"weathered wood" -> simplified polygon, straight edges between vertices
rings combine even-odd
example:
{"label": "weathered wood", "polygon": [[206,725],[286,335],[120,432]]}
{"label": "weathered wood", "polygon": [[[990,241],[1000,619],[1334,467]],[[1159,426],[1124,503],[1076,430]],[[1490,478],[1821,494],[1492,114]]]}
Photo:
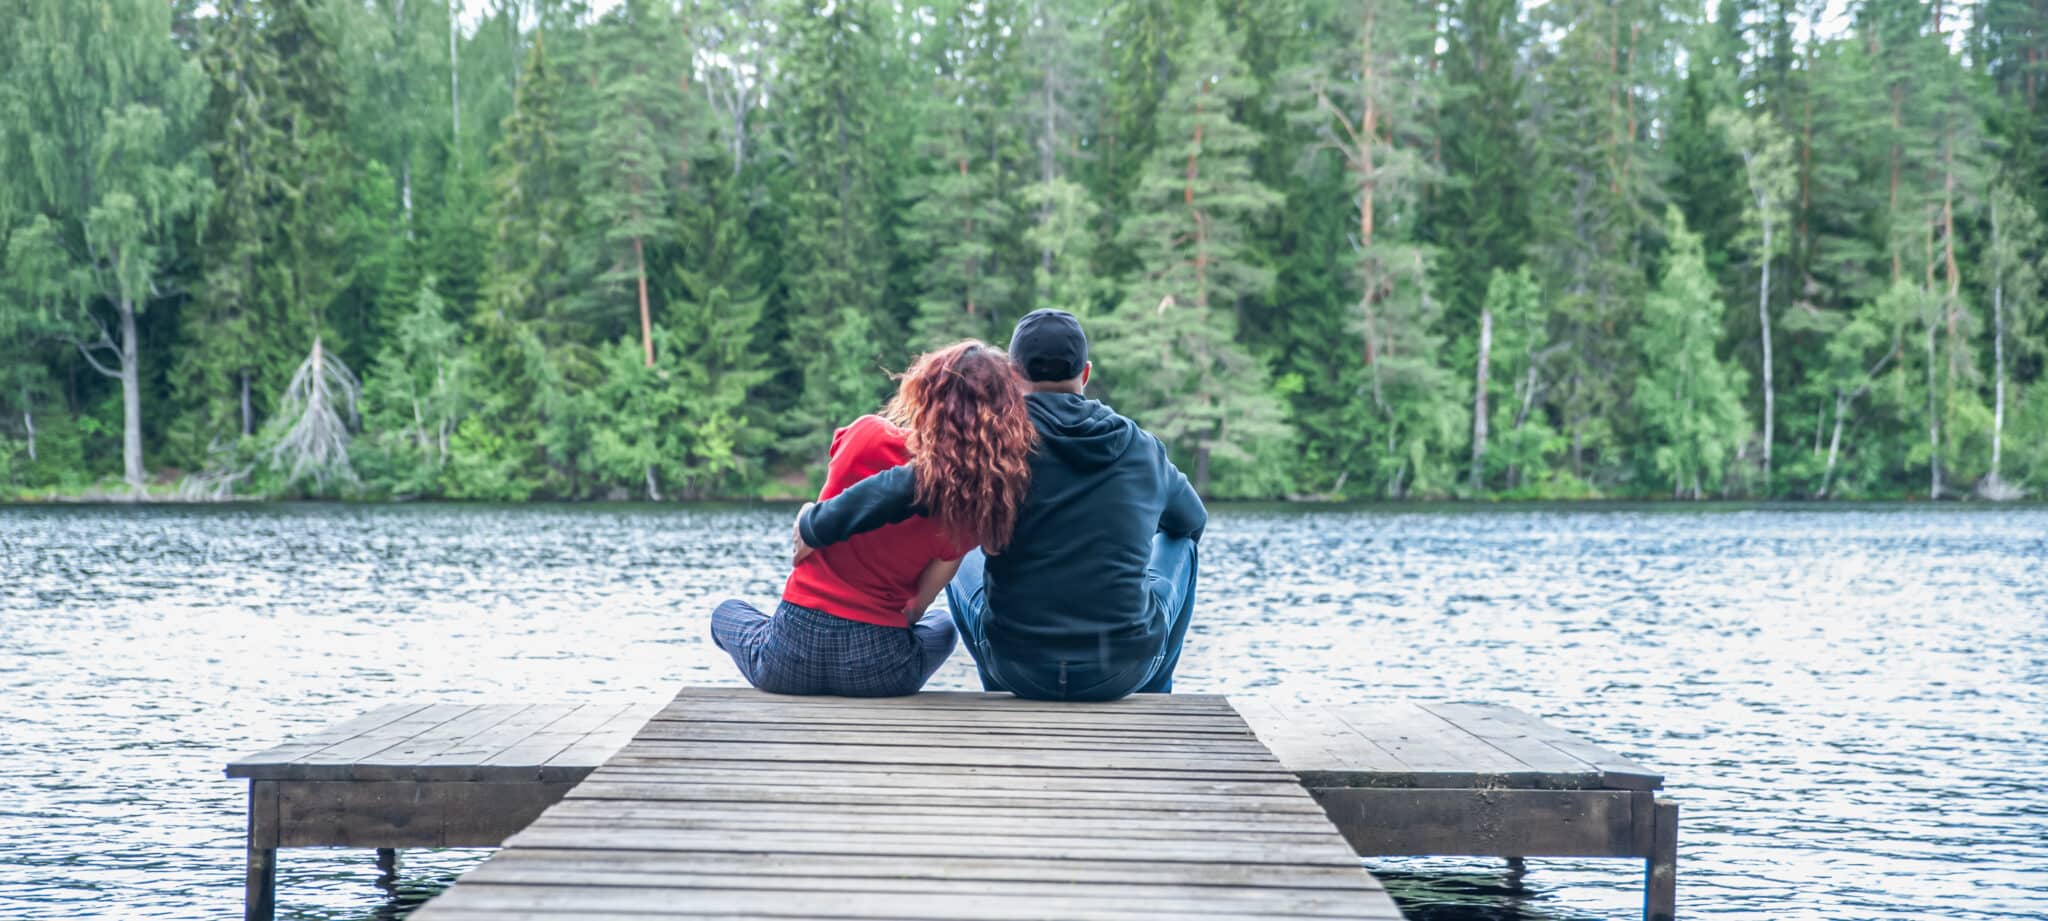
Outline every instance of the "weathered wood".
{"label": "weathered wood", "polygon": [[569,796],[507,842],[504,851],[420,911],[418,921],[479,915],[639,913],[690,918],[755,915],[954,919],[977,918],[1400,917],[1320,809],[1220,698],[1195,696],[1059,706],[988,694],[931,694],[891,701],[772,697],[751,691],[687,689]]}
{"label": "weathered wood", "polygon": [[279,822],[278,846],[415,847],[494,847],[526,826],[567,793],[572,783],[528,783],[377,781],[274,781]]}
{"label": "weathered wood", "polygon": [[1235,888],[1381,890],[1378,881],[1349,865],[1341,867],[1291,867],[1277,873],[1271,866],[1147,861],[1140,854],[1128,860],[1093,862],[1013,856],[956,855],[909,861],[890,855],[756,854],[616,849],[600,851],[523,848],[500,851],[491,864],[528,862],[648,872],[685,872],[737,877],[758,876],[781,878],[886,878],[1097,883],[1178,884]]}
{"label": "weathered wood", "polygon": [[[708,888],[681,890],[636,886],[622,886],[460,883],[415,915],[423,921],[442,916],[437,903],[444,900],[467,911],[555,911],[579,916],[586,912],[628,912],[645,916],[695,919],[705,916],[757,916],[926,921],[1043,921],[1049,917],[1075,921],[1123,921],[1136,918],[1161,919],[1219,915],[1243,918],[1278,917],[1373,917],[1359,912],[1357,903],[1371,897],[1370,893],[1332,895],[1298,894],[1281,899],[1264,896],[1257,905],[1220,905],[1199,897],[1166,898],[1066,897],[1053,892],[1026,897],[996,898],[974,891],[938,893],[893,892],[870,898],[851,897],[844,891],[809,892],[780,889]],[[687,900],[678,899],[678,892],[688,892]]]}
{"label": "weathered wood", "polygon": [[[889,700],[777,697],[739,688],[687,689],[666,705],[394,705],[231,763],[228,774],[251,779],[249,913],[274,906],[275,846],[510,846],[419,917],[754,917],[816,902],[847,918],[883,903],[880,917],[951,918],[970,899],[1036,906],[1019,917],[1397,916],[1376,882],[1358,870],[1353,855],[1629,856],[1646,860],[1646,918],[1670,917],[1675,888],[1676,807],[1652,799],[1663,778],[1624,757],[1511,708],[1466,703],[1320,707],[1198,695],[1143,695],[1108,704],[1053,704],[994,694],[928,694]],[[555,889],[599,895],[535,907],[520,896]],[[1305,891],[1370,897],[1324,903],[1288,899]]]}
{"label": "weathered wood", "polygon": [[1627,791],[1579,791],[1446,789],[1327,788],[1312,792],[1360,856],[1454,855],[1516,857],[1642,857],[1635,843],[1633,799]]}
{"label": "weathered wood", "polygon": [[252,766],[283,764],[322,750],[336,743],[387,725],[426,708],[426,704],[398,704],[379,708],[357,718],[329,726],[311,734],[295,737],[288,743],[237,759],[226,767],[226,776],[236,778],[252,776],[247,772]]}
{"label": "weathered wood", "polygon": [[1550,723],[1514,708],[1494,704],[1463,703],[1435,705],[1435,709],[1454,720],[1483,715],[1495,723],[1520,727],[1528,738],[1538,740],[1589,765],[1599,773],[1603,785],[1612,789],[1651,790],[1661,787],[1663,779],[1660,774],[1608,749]]}
{"label": "weathered wood", "polygon": [[249,801],[245,877],[245,921],[270,921],[274,917],[276,880],[277,797],[274,783],[266,781],[251,781],[249,785]]}
{"label": "weathered wood", "polygon": [[1645,921],[1672,921],[1675,917],[1677,843],[1679,808],[1677,803],[1666,800],[1657,800],[1654,804],[1654,838],[1646,869],[1647,877],[1645,907]]}

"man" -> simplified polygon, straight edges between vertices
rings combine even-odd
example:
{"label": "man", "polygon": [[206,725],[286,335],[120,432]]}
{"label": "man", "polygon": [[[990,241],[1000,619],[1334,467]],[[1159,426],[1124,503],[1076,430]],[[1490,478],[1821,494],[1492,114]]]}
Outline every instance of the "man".
{"label": "man", "polygon": [[[1168,693],[1190,619],[1197,569],[1196,546],[1206,522],[1206,510],[1184,475],[1171,464],[1159,439],[1083,393],[1092,371],[1085,334],[1073,314],[1038,309],[1017,322],[1009,354],[1031,384],[1026,403],[1040,440],[1031,457],[1031,483],[1007,550],[991,558],[976,550],[965,556],[945,595],[986,689],[1047,700],[1112,700],[1137,692]],[[882,472],[800,512],[796,525],[796,556],[914,515],[914,470],[907,465]]]}

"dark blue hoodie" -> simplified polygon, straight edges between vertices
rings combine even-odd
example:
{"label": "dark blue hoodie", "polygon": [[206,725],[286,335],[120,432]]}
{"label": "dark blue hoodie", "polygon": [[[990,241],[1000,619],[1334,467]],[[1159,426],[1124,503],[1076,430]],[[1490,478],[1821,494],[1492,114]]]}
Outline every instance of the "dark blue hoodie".
{"label": "dark blue hoodie", "polygon": [[[1199,539],[1207,518],[1204,506],[1184,476],[1172,465],[1158,439],[1101,403],[1070,393],[1032,393],[1026,402],[1040,439],[1030,459],[1031,483],[1008,548],[987,560],[988,642],[995,655],[1022,663],[1098,660],[1106,667],[1157,655],[1166,635],[1168,612],[1156,610],[1144,586],[1153,534]],[[874,475],[815,507],[798,521],[805,544],[820,548],[916,514],[914,471],[907,465]]]}

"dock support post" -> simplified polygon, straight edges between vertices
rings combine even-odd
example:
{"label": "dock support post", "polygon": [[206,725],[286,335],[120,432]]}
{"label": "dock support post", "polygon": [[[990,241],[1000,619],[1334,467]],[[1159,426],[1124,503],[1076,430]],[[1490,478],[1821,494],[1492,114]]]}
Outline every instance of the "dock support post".
{"label": "dock support post", "polygon": [[399,868],[399,854],[396,848],[378,848],[376,862],[379,873],[377,885],[387,893],[396,894]]}
{"label": "dock support post", "polygon": [[276,781],[252,781],[250,786],[248,836],[246,844],[247,860],[245,887],[245,921],[273,921],[275,910],[276,872],[276,851],[279,841],[278,794]]}
{"label": "dock support post", "polygon": [[1645,921],[1673,921],[1675,914],[1676,859],[1679,805],[1672,801],[1657,799],[1654,803],[1654,820],[1651,852],[1647,860],[1645,900]]}
{"label": "dock support post", "polygon": [[245,887],[245,921],[273,921],[275,907],[276,869],[276,850],[272,848],[259,848],[251,845],[247,850],[248,858],[247,877]]}

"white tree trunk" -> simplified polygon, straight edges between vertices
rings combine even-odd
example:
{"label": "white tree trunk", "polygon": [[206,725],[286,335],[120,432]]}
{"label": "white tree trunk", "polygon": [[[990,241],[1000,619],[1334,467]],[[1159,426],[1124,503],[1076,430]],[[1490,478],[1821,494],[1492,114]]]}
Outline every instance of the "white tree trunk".
{"label": "white tree trunk", "polygon": [[1773,227],[1767,216],[1762,222],[1763,243],[1761,276],[1758,301],[1762,355],[1761,363],[1764,405],[1762,456],[1765,491],[1769,490],[1772,465],[1772,448],[1774,437],[1774,398],[1772,343],[1768,297],[1770,282]]}
{"label": "white tree trunk", "polygon": [[1937,326],[1933,318],[1929,317],[1926,324],[1927,386],[1927,403],[1930,444],[1930,500],[1939,500],[1941,489],[1940,458],[1940,423],[1937,407],[1935,338]]}
{"label": "white tree trunk", "polygon": [[1997,481],[2000,467],[2003,422],[2005,405],[2005,368],[2004,355],[2005,321],[2002,308],[2003,285],[2000,230],[1995,196],[1990,213],[1992,242],[1991,247],[1995,258],[1993,294],[1994,320],[1994,420],[1990,474],[1992,481]]}
{"label": "white tree trunk", "polygon": [[1844,422],[1845,400],[1838,389],[1835,400],[1835,415],[1832,435],[1829,444],[1823,480],[1816,498],[1826,498],[1830,489],[1833,471],[1836,466]]}
{"label": "white tree trunk", "polygon": [[33,420],[32,407],[28,390],[24,385],[22,392],[23,419],[26,438],[27,455],[31,463],[37,462],[37,453],[36,432]]}
{"label": "white tree trunk", "polygon": [[251,392],[251,375],[247,368],[240,370],[239,377],[239,397],[241,428],[242,436],[247,437],[253,434],[253,412]]}
{"label": "white tree trunk", "polygon": [[1489,309],[1482,308],[1481,323],[1477,352],[1474,404],[1473,443],[1470,477],[1471,488],[1476,493],[1483,489],[1484,477],[1484,458],[1488,433],[1488,398],[1490,353],[1493,319]]}
{"label": "white tree trunk", "polygon": [[134,495],[139,498],[145,486],[140,422],[139,369],[135,310],[132,298],[124,294],[119,301],[120,342],[119,367],[123,398],[124,420],[123,454],[125,479]]}

